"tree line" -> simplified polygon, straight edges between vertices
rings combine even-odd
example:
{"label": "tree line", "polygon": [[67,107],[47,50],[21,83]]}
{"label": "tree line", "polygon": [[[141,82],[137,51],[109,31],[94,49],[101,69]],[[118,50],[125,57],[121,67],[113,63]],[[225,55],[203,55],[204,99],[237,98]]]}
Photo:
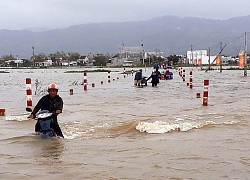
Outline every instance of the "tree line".
{"label": "tree line", "polygon": [[[66,61],[70,62],[72,61],[76,61],[81,57],[81,53],[75,52],[66,53],[62,51],[63,52],[58,52],[49,54],[47,55],[43,53],[38,54],[34,54],[36,55],[30,57],[30,59],[21,59],[23,60],[23,64],[18,65],[21,66],[26,67],[34,65],[33,64],[33,60],[36,61],[41,61],[51,59],[57,65],[59,65],[59,62],[57,62],[60,58],[60,61]],[[145,59],[144,60],[145,64],[149,65],[149,66],[154,64],[157,63],[159,64],[167,61],[168,63],[173,65],[177,65],[180,60],[180,56],[175,55],[171,55],[166,58],[160,57],[158,57],[154,55],[147,55],[149,56]],[[111,62],[112,58],[116,58],[119,56],[116,54],[111,55],[109,54],[100,54],[102,53],[92,54],[91,53],[87,55],[87,56],[90,61],[93,61],[93,65],[96,66],[105,66],[108,64],[107,63]],[[19,59],[11,54],[8,55],[3,55],[0,59],[0,64],[2,64],[3,65],[6,61],[15,60]],[[9,66],[16,66],[15,62],[13,61],[9,63]],[[142,64],[142,60],[141,58],[141,62]]]}

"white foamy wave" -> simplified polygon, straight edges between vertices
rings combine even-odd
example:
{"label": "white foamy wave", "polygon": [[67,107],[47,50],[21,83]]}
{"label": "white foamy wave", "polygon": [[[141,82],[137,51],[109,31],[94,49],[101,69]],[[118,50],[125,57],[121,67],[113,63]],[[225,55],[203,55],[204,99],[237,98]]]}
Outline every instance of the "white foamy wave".
{"label": "white foamy wave", "polygon": [[74,139],[77,139],[82,136],[82,133],[74,132],[75,133],[71,132],[67,132],[65,133],[64,134],[64,138],[67,139],[72,139],[70,140]]}
{"label": "white foamy wave", "polygon": [[92,134],[96,131],[95,130],[93,127],[89,126],[87,127],[85,124],[78,122],[75,121],[73,124],[65,124],[63,128],[65,138],[68,139],[80,139],[84,137],[87,138],[89,134],[90,135]]}
{"label": "white foamy wave", "polygon": [[28,117],[28,115],[20,115],[18,116],[7,116],[6,115],[5,120],[10,121],[25,121],[30,120]]}
{"label": "white foamy wave", "polygon": [[83,132],[81,132],[80,133],[79,128],[76,127],[76,128],[71,127],[70,129],[67,125],[64,130],[64,137],[67,139],[77,139],[82,136]]}
{"label": "white foamy wave", "polygon": [[224,124],[229,125],[236,124],[239,122],[233,121],[229,121],[220,123],[212,122],[214,121],[198,122],[188,122],[176,123],[172,123],[156,121],[156,122],[149,123],[151,122],[141,122],[136,126],[136,130],[143,132],[159,134],[166,133],[172,131],[188,131],[192,129],[198,129],[208,125],[220,125]]}

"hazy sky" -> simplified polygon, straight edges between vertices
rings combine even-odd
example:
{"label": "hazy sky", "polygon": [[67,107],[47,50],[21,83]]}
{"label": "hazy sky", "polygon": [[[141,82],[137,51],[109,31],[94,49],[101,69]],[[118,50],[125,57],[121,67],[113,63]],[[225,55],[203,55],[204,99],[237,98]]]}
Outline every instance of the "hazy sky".
{"label": "hazy sky", "polygon": [[231,17],[250,15],[250,0],[0,0],[0,29],[11,29],[40,28],[60,28],[78,24],[83,24],[93,22],[116,22],[136,20],[145,20],[160,16],[169,15],[175,15],[183,17],[188,17],[188,16],[209,18],[218,19],[227,19]]}

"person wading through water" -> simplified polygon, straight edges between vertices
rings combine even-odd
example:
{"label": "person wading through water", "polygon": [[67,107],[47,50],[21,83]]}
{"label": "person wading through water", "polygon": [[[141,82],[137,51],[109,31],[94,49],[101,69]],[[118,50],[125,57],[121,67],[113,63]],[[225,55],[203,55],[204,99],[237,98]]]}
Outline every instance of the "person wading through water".
{"label": "person wading through water", "polygon": [[142,82],[142,69],[140,69],[140,70],[136,72],[134,80],[134,85],[137,86],[141,86],[142,85],[141,80]]}
{"label": "person wading through water", "polygon": [[157,85],[159,82],[160,77],[161,79],[161,74],[158,70],[158,68],[156,68],[156,70],[152,72],[151,76],[147,79],[147,81],[152,78],[151,83],[152,83],[152,87],[158,86]]}

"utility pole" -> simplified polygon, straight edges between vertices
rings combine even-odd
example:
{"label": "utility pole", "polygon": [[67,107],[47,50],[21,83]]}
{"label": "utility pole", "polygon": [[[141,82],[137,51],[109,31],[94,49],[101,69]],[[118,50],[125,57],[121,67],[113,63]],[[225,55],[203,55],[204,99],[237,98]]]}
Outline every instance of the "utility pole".
{"label": "utility pole", "polygon": [[144,44],[141,44],[142,49],[142,53],[143,63],[144,66],[145,62],[145,58],[144,60],[145,56],[144,58],[145,54],[145,51],[143,45]]}
{"label": "utility pole", "polygon": [[198,51],[196,49],[195,57],[196,63],[196,67],[198,67]]}
{"label": "utility pole", "polygon": [[[220,55],[219,54],[220,58],[220,71],[222,74],[222,56]],[[220,42],[220,51],[222,51],[222,42]]]}
{"label": "utility pole", "polygon": [[191,54],[192,64],[194,64],[194,63],[193,60],[194,62],[193,55],[193,48],[191,43]]}
{"label": "utility pole", "polygon": [[34,58],[35,60],[34,53],[34,46],[32,46],[32,50],[33,50],[32,54],[33,64],[33,69],[35,65]]}
{"label": "utility pole", "polygon": [[149,68],[150,66],[150,55],[148,56],[149,58]]}
{"label": "utility pole", "polygon": [[211,59],[210,51],[211,51],[209,46],[208,50],[209,60],[208,58],[209,67],[209,71],[210,69],[210,57]]}
{"label": "utility pole", "polygon": [[17,59],[16,63],[17,61],[17,69],[18,67],[18,55],[16,55]]}
{"label": "utility pole", "polygon": [[220,55],[226,46],[228,44],[225,44],[219,53],[216,57],[212,62],[211,64],[210,62],[210,66],[206,69],[205,73],[206,72],[210,69],[212,63],[213,64],[215,62],[218,57],[218,55]]}
{"label": "utility pole", "polygon": [[144,49],[142,54],[143,60],[143,66],[145,63],[145,54]]}
{"label": "utility pole", "polygon": [[247,32],[245,32],[245,59],[244,72],[244,76],[247,76]]}

